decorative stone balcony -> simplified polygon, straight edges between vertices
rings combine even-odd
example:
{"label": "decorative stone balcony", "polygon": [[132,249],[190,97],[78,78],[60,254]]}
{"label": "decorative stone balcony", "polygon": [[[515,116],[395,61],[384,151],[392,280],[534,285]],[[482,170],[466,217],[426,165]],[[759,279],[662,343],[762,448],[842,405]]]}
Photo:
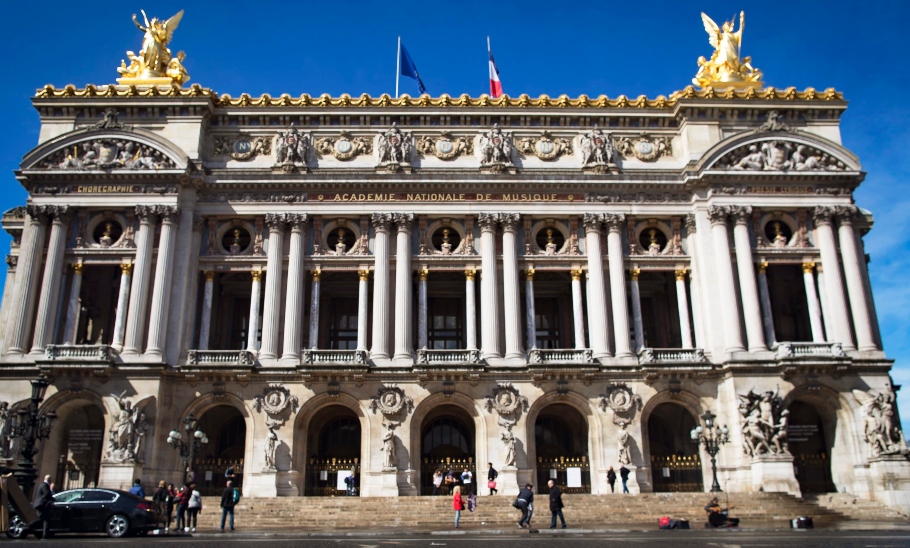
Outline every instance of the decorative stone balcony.
{"label": "decorative stone balcony", "polygon": [[302,365],[356,366],[367,366],[367,353],[363,350],[342,350],[320,349],[304,349],[301,361]]}
{"label": "decorative stone balcony", "polygon": [[467,364],[481,364],[480,351],[475,349],[428,349],[424,348],[417,351],[417,365],[444,365]]}
{"label": "decorative stone balcony", "polygon": [[187,365],[202,366],[252,366],[255,362],[252,352],[245,350],[200,350],[194,349],[188,351],[187,360]]}
{"label": "decorative stone balcony", "polygon": [[74,366],[83,365],[96,365],[101,364],[110,365],[114,363],[115,359],[112,351],[110,345],[52,345],[45,346],[45,355],[43,360],[38,360],[39,363],[48,363],[58,365]]}
{"label": "decorative stone balcony", "polygon": [[706,363],[708,362],[703,349],[696,348],[692,349],[649,348],[643,347],[638,351],[639,364],[675,364]]}
{"label": "decorative stone balcony", "polygon": [[842,347],[842,343],[832,342],[819,343],[799,342],[778,342],[772,348],[775,350],[777,359],[790,359],[837,358],[846,358],[847,356]]}
{"label": "decorative stone balcony", "polygon": [[595,363],[592,349],[535,349],[530,350],[528,354],[528,363],[531,365],[547,365],[570,364],[591,364]]}

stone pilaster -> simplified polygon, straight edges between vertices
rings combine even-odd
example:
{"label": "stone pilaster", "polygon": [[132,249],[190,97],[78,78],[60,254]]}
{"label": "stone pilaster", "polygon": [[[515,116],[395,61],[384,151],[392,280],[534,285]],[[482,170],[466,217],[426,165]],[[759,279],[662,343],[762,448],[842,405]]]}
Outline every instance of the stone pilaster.
{"label": "stone pilaster", "polygon": [[389,242],[391,217],[387,214],[374,213],[372,217],[375,232],[374,253],[373,316],[373,341],[371,355],[372,360],[386,360],[390,359],[389,344],[390,297],[390,249]]}
{"label": "stone pilaster", "polygon": [[203,301],[200,322],[200,329],[198,347],[201,350],[208,350],[210,342],[211,320],[213,304],[213,296],[215,271],[204,271],[205,279],[203,293]]}
{"label": "stone pilaster", "polygon": [[520,287],[518,267],[518,256],[517,233],[519,229],[519,214],[502,214],[500,220],[503,231],[503,280],[506,352],[505,358],[512,360],[523,360],[524,353],[522,347],[521,322]]}
{"label": "stone pilaster", "polygon": [[121,271],[120,285],[117,304],[114,329],[114,335],[112,344],[112,348],[118,352],[122,350],[125,333],[127,312],[130,300],[130,290],[133,267],[133,263],[124,263],[120,265]]}
{"label": "stone pilaster", "polygon": [[312,279],[311,286],[310,319],[308,343],[308,348],[315,349],[318,347],[318,342],[320,315],[321,299],[321,270],[311,270]]}
{"label": "stone pilaster", "polygon": [[740,326],[739,308],[736,296],[727,225],[728,209],[717,206],[712,206],[707,213],[712,226],[712,236],[714,245],[716,274],[718,282],[717,288],[720,300],[724,331],[725,352],[729,353],[745,351]]}
{"label": "stone pilaster", "polygon": [[402,364],[413,363],[413,345],[412,306],[413,302],[411,286],[411,254],[411,239],[414,214],[394,213],[394,220],[397,230],[395,321],[395,347],[393,360]]}
{"label": "stone pilaster", "polygon": [[429,271],[423,267],[418,273],[418,348],[427,348],[428,343],[427,308],[427,280]]}
{"label": "stone pilaster", "polygon": [[856,206],[838,207],[837,214],[840,248],[853,323],[854,331],[856,335],[858,351],[875,351],[879,349],[875,341],[871,314],[870,314],[862,270],[865,266],[865,262],[858,252],[854,225],[853,220],[857,213]]}
{"label": "stone pilaster", "polygon": [[465,300],[466,304],[465,327],[465,336],[467,349],[477,349],[476,316],[475,289],[475,282],[476,270],[465,270]]}
{"label": "stone pilaster", "polygon": [[820,343],[825,342],[823,325],[818,297],[815,284],[814,273],[815,263],[802,263],[803,276],[811,327],[813,342]]}
{"label": "stone pilaster", "polygon": [[251,287],[251,295],[249,317],[249,327],[247,339],[247,350],[254,353],[258,352],[258,338],[260,323],[259,313],[261,300],[261,288],[262,270],[254,270],[250,272],[252,280]]}
{"label": "stone pilaster", "polygon": [[63,344],[75,344],[76,340],[76,331],[78,326],[81,307],[80,297],[84,266],[82,263],[75,263],[70,265],[73,271],[70,293],[68,300],[66,318],[63,337]]}
{"label": "stone pilaster", "polygon": [[481,301],[483,307],[481,311],[481,349],[483,357],[497,359],[502,357],[499,341],[499,332],[500,320],[498,312],[498,300],[497,267],[495,237],[499,219],[498,214],[483,213],[478,215],[478,221],[481,227],[481,257],[482,261],[481,284]]}
{"label": "stone pilaster", "polygon": [[828,333],[828,342],[840,342],[845,351],[852,351],[856,349],[850,327],[847,305],[843,290],[844,286],[839,263],[833,226],[835,212],[833,207],[820,206],[815,208],[813,219],[816,233],[816,244],[819,249],[821,260],[825,275],[825,289],[833,331]]}
{"label": "stone pilaster", "polygon": [[287,288],[287,297],[285,307],[284,329],[282,361],[291,364],[299,362],[301,355],[302,317],[305,289],[304,248],[306,233],[307,214],[290,214],[288,218],[291,229],[289,262]]}
{"label": "stone pilaster", "polygon": [[640,293],[639,282],[640,269],[634,268],[630,270],[630,281],[634,343],[633,352],[638,352],[644,345],[643,324]]}
{"label": "stone pilaster", "polygon": [[53,217],[45,267],[38,302],[38,309],[31,352],[35,354],[43,354],[45,345],[49,343],[53,343],[54,333],[64,260],[67,232],[71,217],[71,212],[69,206],[47,206],[48,213]]}
{"label": "stone pilaster", "polygon": [[773,319],[773,313],[771,305],[769,288],[767,278],[767,274],[768,262],[763,262],[759,264],[757,280],[762,317],[766,341],[769,347],[773,346],[776,342],[776,334]]}
{"label": "stone pilaster", "polygon": [[174,267],[175,247],[177,235],[177,226],[176,217],[178,213],[178,208],[174,206],[159,206],[158,210],[162,220],[162,224],[151,305],[151,311],[147,353],[155,359],[164,359],[167,334],[167,324],[170,301],[171,282],[173,277]]}
{"label": "stone pilaster", "polygon": [[608,228],[608,255],[610,274],[610,287],[612,304],[615,348],[615,358],[628,358],[633,356],[630,346],[630,331],[626,290],[624,262],[622,240],[622,233],[625,217],[621,214],[605,215],[605,223]]}
{"label": "stone pilaster", "polygon": [[587,304],[590,344],[595,358],[611,357],[607,339],[607,329],[605,285],[603,263],[603,255],[601,247],[601,234],[602,216],[598,214],[585,214],[584,219],[586,252],[588,265]]}
{"label": "stone pilaster", "polygon": [[686,284],[686,269],[675,271],[675,281],[681,336],[681,344],[682,348],[687,349],[693,348],[692,333],[690,323],[688,298]]}
{"label": "stone pilaster", "polygon": [[267,255],[266,285],[261,346],[259,356],[260,360],[274,360],[278,358],[279,315],[282,297],[281,292],[283,264],[283,239],[287,221],[286,215],[280,214],[267,214],[265,221],[269,229],[269,237]]}
{"label": "stone pilaster", "polygon": [[575,344],[575,349],[581,350],[586,348],[585,338],[584,319],[583,299],[581,283],[581,278],[584,272],[580,269],[574,269],[570,271],[573,301],[574,338]]}
{"label": "stone pilaster", "polygon": [[358,271],[358,323],[357,350],[363,351],[367,351],[368,314],[368,284],[370,271],[367,269],[362,269]]}
{"label": "stone pilaster", "polygon": [[148,293],[151,271],[151,259],[152,255],[154,230],[157,219],[157,212],[154,206],[137,206],[134,211],[141,223],[135,239],[136,253],[131,286],[129,306],[127,317],[126,334],[122,355],[137,355],[141,352],[144,340],[148,299]]}
{"label": "stone pilaster", "polygon": [[534,279],[535,269],[529,269],[525,271],[525,281],[526,325],[527,348],[532,349],[537,348],[536,331],[536,325],[534,295]]}
{"label": "stone pilaster", "polygon": [[735,250],[739,277],[740,290],[747,335],[749,352],[759,352],[768,350],[765,340],[762,323],[762,318],[755,273],[755,269],[752,257],[751,239],[749,233],[748,225],[751,221],[752,208],[748,206],[734,207],[731,212],[735,222],[734,231]]}

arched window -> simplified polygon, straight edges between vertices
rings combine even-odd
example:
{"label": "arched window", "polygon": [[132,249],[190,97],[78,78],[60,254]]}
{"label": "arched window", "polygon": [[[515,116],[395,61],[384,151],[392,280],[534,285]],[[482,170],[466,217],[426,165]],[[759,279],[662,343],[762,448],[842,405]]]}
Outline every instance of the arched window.
{"label": "arched window", "polygon": [[322,429],[319,439],[319,456],[325,458],[331,457],[340,458],[358,458],[360,454],[360,422],[354,417],[341,417],[333,420]]}
{"label": "arched window", "polygon": [[434,420],[424,431],[422,448],[425,456],[454,457],[467,457],[473,452],[471,443],[472,437],[469,429],[460,421],[453,417],[446,416]]}
{"label": "arched window", "polygon": [[565,422],[558,418],[553,416],[544,416],[537,419],[535,426],[535,440],[537,451],[539,456],[572,456],[572,446],[571,431]]}

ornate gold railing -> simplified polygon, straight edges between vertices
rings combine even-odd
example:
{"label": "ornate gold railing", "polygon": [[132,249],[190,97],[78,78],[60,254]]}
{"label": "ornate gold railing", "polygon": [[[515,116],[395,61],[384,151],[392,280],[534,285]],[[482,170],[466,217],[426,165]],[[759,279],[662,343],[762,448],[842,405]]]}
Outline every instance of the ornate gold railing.
{"label": "ornate gold railing", "polygon": [[[470,470],[473,477],[471,487],[472,491],[477,493],[477,484],[479,480],[486,484],[486,476],[478,479],[476,467],[473,457],[459,458],[446,457],[442,458],[431,458],[425,457],[421,465],[421,495],[450,495],[454,485],[461,485],[461,473],[466,469]],[[443,472],[443,482],[438,492],[434,492],[433,476],[437,469]],[[451,470],[456,481],[448,484],[445,481],[445,475]]]}
{"label": "ornate gold railing", "polygon": [[225,489],[228,478],[225,477],[225,471],[232,466],[234,470],[234,477],[231,481],[233,486],[242,488],[243,480],[244,462],[242,458],[236,459],[207,458],[203,459],[194,459],[191,467],[195,475],[197,488],[203,496],[220,496]]}
{"label": "ornate gold railing", "polygon": [[704,490],[701,461],[699,455],[680,455],[656,456],[652,455],[651,460],[653,488],[655,492],[700,492]]}
{"label": "ornate gold railing", "polygon": [[309,458],[306,467],[306,474],[304,496],[323,496],[328,497],[343,496],[347,493],[345,487],[338,488],[338,476],[339,472],[353,471],[355,479],[355,484],[359,492],[360,463],[358,458],[345,459],[337,458]]}
{"label": "ornate gold railing", "polygon": [[[571,457],[562,456],[551,458],[538,457],[537,468],[537,493],[549,493],[548,481],[552,479],[564,494],[591,493],[591,485],[590,467],[587,456]],[[572,487],[568,487],[570,469],[580,468],[581,483],[580,487],[576,485]]]}

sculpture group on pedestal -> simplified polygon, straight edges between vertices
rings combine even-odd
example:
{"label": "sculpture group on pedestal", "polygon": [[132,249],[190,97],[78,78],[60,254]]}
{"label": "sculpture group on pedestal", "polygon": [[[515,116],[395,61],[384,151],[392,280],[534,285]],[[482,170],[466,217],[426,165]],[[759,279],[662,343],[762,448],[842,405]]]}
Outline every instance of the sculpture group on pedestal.
{"label": "sculpture group on pedestal", "polygon": [[865,392],[858,390],[853,390],[854,397],[863,407],[864,439],[869,445],[874,456],[897,454],[904,454],[908,452],[902,430],[895,417],[895,395],[889,388],[879,392],[872,390]]}
{"label": "sculpture group on pedestal", "polygon": [[142,451],[144,448],[144,441],[151,429],[144,414],[128,400],[124,398],[125,392],[119,395],[111,394],[116,400],[120,409],[115,422],[111,429],[108,443],[107,458],[114,462],[123,463],[131,462],[140,463],[144,461]]}
{"label": "sculpture group on pedestal", "polygon": [[787,435],[789,411],[781,409],[782,401],[777,392],[766,391],[758,395],[751,390],[747,395],[739,395],[740,401],[739,411],[742,417],[742,428],[744,452],[751,457],[757,457],[764,454],[788,454]]}

